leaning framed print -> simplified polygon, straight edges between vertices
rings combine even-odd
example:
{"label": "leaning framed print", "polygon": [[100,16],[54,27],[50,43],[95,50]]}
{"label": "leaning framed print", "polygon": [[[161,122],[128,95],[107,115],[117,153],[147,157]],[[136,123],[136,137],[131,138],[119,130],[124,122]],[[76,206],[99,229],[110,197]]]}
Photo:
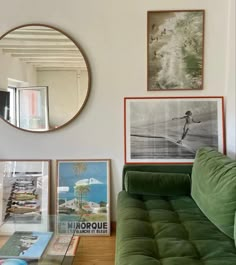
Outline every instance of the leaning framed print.
{"label": "leaning framed print", "polygon": [[205,10],[168,10],[164,11],[148,11],[147,16],[147,90],[151,91],[162,90],[198,90],[203,89],[204,43],[204,34],[205,14]]}
{"label": "leaning framed print", "polygon": [[125,163],[193,163],[196,151],[200,147],[207,146],[212,147],[225,154],[225,137],[224,114],[224,104],[223,97],[148,97],[144,98],[140,97],[124,98],[124,123],[125,145]]}
{"label": "leaning framed print", "polygon": [[11,234],[16,231],[45,231],[48,226],[49,204],[49,190],[50,160],[0,160],[0,234]]}
{"label": "leaning framed print", "polygon": [[57,231],[61,234],[69,234],[74,232],[80,235],[98,235],[103,236],[110,235],[110,159],[96,159],[92,160],[57,160],[57,188],[58,186],[56,202],[57,204],[58,223]]}

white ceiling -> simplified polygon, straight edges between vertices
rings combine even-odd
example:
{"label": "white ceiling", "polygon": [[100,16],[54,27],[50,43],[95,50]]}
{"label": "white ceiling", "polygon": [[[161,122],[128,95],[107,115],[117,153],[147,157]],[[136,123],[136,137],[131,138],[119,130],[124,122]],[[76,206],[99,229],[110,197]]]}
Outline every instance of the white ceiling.
{"label": "white ceiling", "polygon": [[63,69],[86,68],[86,64],[84,59],[81,53],[76,45],[66,36],[60,32],[52,28],[47,27],[43,26],[27,26],[13,30],[9,33],[0,40],[0,49],[2,49],[3,54],[7,54],[24,62],[27,64],[30,64],[37,68],[37,70],[58,69]]}

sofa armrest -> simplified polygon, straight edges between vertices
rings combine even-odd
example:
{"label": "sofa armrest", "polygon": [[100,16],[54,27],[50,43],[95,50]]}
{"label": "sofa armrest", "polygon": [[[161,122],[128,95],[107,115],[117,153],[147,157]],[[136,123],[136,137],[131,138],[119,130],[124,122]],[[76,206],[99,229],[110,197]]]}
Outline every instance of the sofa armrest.
{"label": "sofa armrest", "polygon": [[131,171],[127,171],[125,175],[125,189],[129,194],[146,195],[172,196],[186,195],[190,195],[190,188],[191,186],[190,175],[185,173],[177,173],[149,172]]}
{"label": "sofa armrest", "polygon": [[235,248],[236,246],[236,213],[235,211],[234,225],[234,236]]}

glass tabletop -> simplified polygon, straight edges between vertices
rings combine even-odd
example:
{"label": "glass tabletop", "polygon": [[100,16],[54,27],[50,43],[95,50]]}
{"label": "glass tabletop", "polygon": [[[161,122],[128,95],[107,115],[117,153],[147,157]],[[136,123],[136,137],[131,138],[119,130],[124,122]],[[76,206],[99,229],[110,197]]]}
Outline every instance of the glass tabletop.
{"label": "glass tabletop", "polygon": [[[69,234],[65,234],[59,233],[57,225],[58,217],[51,215],[33,219],[31,218],[23,220],[19,218],[15,218],[0,225],[0,265],[39,265],[67,265],[72,264],[74,255],[79,242],[79,236],[74,235],[76,228]],[[18,259],[18,263],[15,261],[10,261],[10,259]]]}

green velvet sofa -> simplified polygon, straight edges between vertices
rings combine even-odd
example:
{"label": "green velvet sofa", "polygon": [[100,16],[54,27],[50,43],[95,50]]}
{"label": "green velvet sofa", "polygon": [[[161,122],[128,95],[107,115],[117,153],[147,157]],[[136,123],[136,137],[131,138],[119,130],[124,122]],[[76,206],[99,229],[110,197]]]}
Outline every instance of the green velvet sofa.
{"label": "green velvet sofa", "polygon": [[130,164],[123,167],[123,190],[119,193],[117,204],[116,248],[115,265],[236,265],[236,251],[235,244],[236,230],[235,226],[236,198],[236,162],[216,151],[210,148],[200,148],[197,152],[193,165],[186,165],[182,164],[176,165],[147,165],[143,164],[137,165]]}

